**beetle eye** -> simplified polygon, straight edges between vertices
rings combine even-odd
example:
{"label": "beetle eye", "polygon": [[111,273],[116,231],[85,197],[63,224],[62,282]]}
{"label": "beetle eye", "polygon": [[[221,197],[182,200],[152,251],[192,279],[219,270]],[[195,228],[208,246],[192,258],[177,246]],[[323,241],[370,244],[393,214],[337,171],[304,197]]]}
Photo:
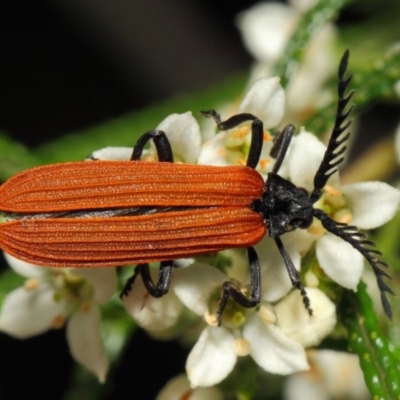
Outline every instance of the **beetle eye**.
{"label": "beetle eye", "polygon": [[311,216],[305,219],[300,223],[298,227],[302,229],[306,229],[311,226],[311,225],[313,221],[313,216]]}

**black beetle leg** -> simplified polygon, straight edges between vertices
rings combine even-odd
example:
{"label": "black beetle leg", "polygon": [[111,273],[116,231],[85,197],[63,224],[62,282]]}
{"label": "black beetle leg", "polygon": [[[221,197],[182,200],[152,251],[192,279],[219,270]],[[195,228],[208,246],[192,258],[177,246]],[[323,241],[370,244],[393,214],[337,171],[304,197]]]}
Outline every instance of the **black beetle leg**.
{"label": "black beetle leg", "polygon": [[217,316],[218,326],[221,326],[221,318],[229,297],[233,298],[238,303],[242,306],[248,308],[252,308],[258,305],[261,300],[261,274],[260,265],[257,254],[253,247],[248,247],[248,256],[250,272],[250,297],[248,298],[244,295],[236,285],[230,281],[224,282],[222,296],[217,311]]}
{"label": "black beetle leg", "polygon": [[144,284],[147,290],[152,297],[158,298],[168,293],[170,287],[172,276],[172,272],[174,265],[172,260],[160,262],[160,267],[158,279],[156,285],[154,283],[151,277],[150,272],[149,264],[147,263],[137,265],[131,278],[128,279],[122,292],[120,296],[121,298],[128,295],[131,290],[134,283],[138,275],[140,274],[142,278]]}
{"label": "black beetle leg", "polygon": [[300,279],[298,272],[295,267],[280,238],[274,238],[277,245],[281,255],[283,259],[291,281],[292,285],[299,290],[302,297],[304,305],[306,309],[310,315],[314,314],[310,306],[310,301],[308,297],[305,289]]}
{"label": "black beetle leg", "polygon": [[251,135],[252,135],[251,143],[248,157],[246,165],[251,168],[255,169],[260,159],[263,143],[263,139],[264,135],[263,130],[263,123],[258,118],[251,114],[245,113],[238,114],[233,116],[225,121],[221,122],[220,115],[214,110],[210,110],[208,111],[202,111],[200,114],[206,117],[214,119],[217,125],[218,129],[223,130],[228,130],[234,128],[244,122],[248,121],[252,121]]}
{"label": "black beetle leg", "polygon": [[284,160],[292,138],[294,133],[295,129],[293,125],[289,124],[283,130],[276,138],[273,146],[270,152],[270,156],[276,159],[272,172],[277,174]]}
{"label": "black beetle leg", "polygon": [[158,130],[153,130],[145,133],[140,137],[134,147],[132,155],[130,160],[140,160],[142,155],[143,150],[148,141],[152,139],[156,147],[157,152],[159,161],[166,162],[173,162],[173,155],[171,146],[169,141],[164,131]]}

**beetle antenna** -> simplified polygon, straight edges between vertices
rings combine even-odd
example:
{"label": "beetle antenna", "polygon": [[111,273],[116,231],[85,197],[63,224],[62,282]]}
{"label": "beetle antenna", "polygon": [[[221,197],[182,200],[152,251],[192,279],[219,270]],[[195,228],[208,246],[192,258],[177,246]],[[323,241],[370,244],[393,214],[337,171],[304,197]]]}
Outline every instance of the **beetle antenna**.
{"label": "beetle antenna", "polygon": [[352,97],[354,91],[352,91],[346,95],[346,91],[353,75],[346,77],[349,55],[349,50],[346,50],[341,60],[338,71],[338,100],[336,117],[335,122],[325,155],[314,178],[314,189],[310,196],[311,202],[314,203],[321,197],[323,189],[331,175],[338,171],[338,165],[343,161],[344,157],[339,157],[345,152],[347,147],[341,145],[346,142],[350,136],[350,132],[339,138],[342,134],[351,125],[351,120],[344,122],[352,111],[354,105],[352,105],[346,110],[345,110],[348,103]]}
{"label": "beetle antenna", "polygon": [[384,280],[385,277],[391,279],[388,273],[380,267],[389,267],[386,263],[378,258],[383,254],[374,248],[376,246],[375,243],[367,239],[367,235],[359,231],[357,227],[337,222],[330,218],[326,213],[319,209],[313,209],[313,215],[320,220],[324,228],[328,231],[339,237],[350,244],[364,256],[373,269],[381,295],[381,299],[384,311],[391,321],[392,317],[392,311],[386,293],[394,294],[394,293]]}

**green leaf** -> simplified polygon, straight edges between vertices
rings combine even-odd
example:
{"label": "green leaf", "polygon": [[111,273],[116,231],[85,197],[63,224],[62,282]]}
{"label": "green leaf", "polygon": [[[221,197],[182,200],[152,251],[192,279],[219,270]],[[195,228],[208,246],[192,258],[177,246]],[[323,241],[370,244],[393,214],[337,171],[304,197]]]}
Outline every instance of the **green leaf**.
{"label": "green leaf", "polygon": [[25,278],[19,275],[12,270],[5,270],[0,276],[1,283],[0,288],[0,310],[6,296],[13,290],[23,285],[25,280]]}
{"label": "green leaf", "polygon": [[305,50],[311,39],[318,31],[321,27],[335,18],[340,10],[347,4],[351,3],[351,0],[326,0],[319,2],[303,16],[295,31],[287,44],[284,52],[278,61],[275,66],[273,75],[277,75],[281,77],[281,83],[283,87],[286,87],[291,78],[298,68],[303,58]]}
{"label": "green leaf", "polygon": [[398,212],[393,218],[382,227],[379,230],[374,237],[375,241],[379,244],[379,250],[383,253],[383,257],[384,261],[388,263],[390,268],[388,272],[392,271],[392,274],[400,272],[399,248],[400,234],[400,213]]}
{"label": "green leaf", "polygon": [[126,345],[130,339],[133,333],[137,328],[137,326],[132,318],[123,306],[121,301],[117,295],[115,295],[112,300],[102,306],[102,330],[105,348],[112,362],[117,361]]}
{"label": "green leaf", "polygon": [[357,89],[354,96],[354,101],[358,108],[364,108],[365,106],[378,99],[389,99],[395,96],[394,86],[400,79],[400,71],[399,67],[400,61],[400,51],[398,48],[397,51],[392,51],[381,60],[374,63],[371,69],[365,72],[355,73],[352,85]]}
{"label": "green leaf", "polygon": [[363,15],[363,18],[357,21],[357,23],[342,25],[340,33],[341,41],[350,49],[352,57],[351,65],[354,70],[361,71],[368,68],[375,60],[383,58],[390,47],[398,42],[400,35],[400,24],[398,23],[400,12],[400,2],[397,0],[382,0],[378,2],[372,0],[367,5],[365,1],[359,1],[354,3],[354,12]]}
{"label": "green leaf", "polygon": [[[400,80],[400,51],[393,51],[387,55],[384,59],[376,63],[367,70],[354,72],[353,80],[349,88],[354,88],[355,92],[352,101],[356,106],[355,110],[360,113],[374,101],[393,98],[395,95],[394,87],[397,81]],[[335,95],[330,103],[315,113],[305,124],[308,130],[314,132],[317,136],[321,136],[332,128],[336,113],[337,101],[337,96]],[[349,71],[352,73],[350,65]]]}
{"label": "green leaf", "polygon": [[343,321],[348,331],[348,336],[349,348],[357,354],[364,374],[365,381],[373,398],[390,400],[400,398],[400,367],[399,360],[393,350],[393,346],[391,346],[379,327],[377,318],[374,312],[371,300],[366,291],[366,285],[362,282],[359,283],[357,293],[346,290],[343,297],[341,313],[344,317]]}
{"label": "green leaf", "polygon": [[21,170],[29,168],[39,164],[40,160],[33,155],[28,149],[21,144],[12,140],[7,134],[0,132],[0,180],[4,180],[8,178]]}

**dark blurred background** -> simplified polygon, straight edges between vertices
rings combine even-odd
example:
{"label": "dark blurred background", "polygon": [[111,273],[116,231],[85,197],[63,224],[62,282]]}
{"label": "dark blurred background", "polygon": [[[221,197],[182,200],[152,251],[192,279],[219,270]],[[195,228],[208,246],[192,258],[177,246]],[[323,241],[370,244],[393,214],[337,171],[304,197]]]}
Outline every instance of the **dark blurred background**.
{"label": "dark blurred background", "polygon": [[[207,87],[235,73],[247,71],[251,63],[251,58],[243,47],[239,33],[234,24],[234,16],[257,1],[163,0],[87,0],[19,1],[3,2],[0,17],[0,129],[29,146],[34,146],[68,132],[81,130],[178,94],[190,93]],[[26,341],[15,340],[0,333],[0,399],[61,399],[70,382],[74,364],[69,355],[63,330],[50,332]],[[132,339],[111,382],[105,388],[101,399],[152,399],[167,380],[184,370],[186,352],[176,343],[153,342],[142,332],[138,332]],[[341,15],[340,23],[364,17],[350,8]]]}
{"label": "dark blurred background", "polygon": [[243,71],[249,66],[251,59],[241,44],[240,36],[233,23],[235,14],[256,2],[209,1],[199,0],[150,1],[115,0],[111,2],[106,0],[66,0],[40,1],[32,2],[11,2],[4,4],[0,17],[1,26],[0,128],[31,146],[64,133],[85,128],[169,97],[174,94],[192,92],[206,87],[236,72]]}

